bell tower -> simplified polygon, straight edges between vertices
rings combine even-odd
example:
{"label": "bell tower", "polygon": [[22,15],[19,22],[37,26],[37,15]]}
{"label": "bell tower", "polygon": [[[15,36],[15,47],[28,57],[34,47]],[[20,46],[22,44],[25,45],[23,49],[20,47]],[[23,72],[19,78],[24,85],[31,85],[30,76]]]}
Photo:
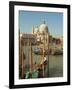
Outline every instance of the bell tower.
{"label": "bell tower", "polygon": [[34,34],[34,26],[33,24],[32,30],[32,34]]}

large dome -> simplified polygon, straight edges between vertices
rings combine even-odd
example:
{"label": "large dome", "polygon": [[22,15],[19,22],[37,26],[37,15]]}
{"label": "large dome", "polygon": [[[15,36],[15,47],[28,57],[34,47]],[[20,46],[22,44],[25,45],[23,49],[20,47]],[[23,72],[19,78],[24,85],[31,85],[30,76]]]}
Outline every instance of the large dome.
{"label": "large dome", "polygon": [[41,24],[39,28],[39,32],[42,34],[44,34],[48,33],[48,26],[44,23],[42,24]]}

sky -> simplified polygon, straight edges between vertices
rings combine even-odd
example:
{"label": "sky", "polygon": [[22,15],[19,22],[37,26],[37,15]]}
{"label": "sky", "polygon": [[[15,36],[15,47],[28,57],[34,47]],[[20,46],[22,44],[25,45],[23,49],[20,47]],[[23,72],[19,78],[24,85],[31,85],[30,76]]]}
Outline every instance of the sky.
{"label": "sky", "polygon": [[32,28],[34,24],[34,27],[39,27],[42,23],[44,19],[47,26],[48,26],[49,32],[50,34],[56,37],[61,36],[63,36],[63,13],[59,12],[47,12],[33,11],[28,11],[20,10],[19,13],[19,26],[20,32],[31,33],[32,32]]}

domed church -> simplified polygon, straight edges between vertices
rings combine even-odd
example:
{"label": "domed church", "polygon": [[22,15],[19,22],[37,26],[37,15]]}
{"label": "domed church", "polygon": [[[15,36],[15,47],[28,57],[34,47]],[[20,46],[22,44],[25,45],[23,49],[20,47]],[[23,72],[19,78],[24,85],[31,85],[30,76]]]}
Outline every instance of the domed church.
{"label": "domed church", "polygon": [[43,21],[41,25],[38,27],[39,26],[35,27],[33,26],[32,30],[32,34],[36,35],[37,37],[37,41],[40,41],[48,44],[49,37],[49,33],[48,26],[47,26],[45,21]]}

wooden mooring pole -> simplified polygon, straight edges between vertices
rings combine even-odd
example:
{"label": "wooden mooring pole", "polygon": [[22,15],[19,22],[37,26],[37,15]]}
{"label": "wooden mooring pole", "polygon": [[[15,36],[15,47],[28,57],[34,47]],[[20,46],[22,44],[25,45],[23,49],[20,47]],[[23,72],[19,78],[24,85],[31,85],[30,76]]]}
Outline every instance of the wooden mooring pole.
{"label": "wooden mooring pole", "polygon": [[29,60],[30,68],[30,78],[32,78],[32,64],[33,66],[32,61],[32,45],[31,40],[29,41],[30,45],[30,56]]}

